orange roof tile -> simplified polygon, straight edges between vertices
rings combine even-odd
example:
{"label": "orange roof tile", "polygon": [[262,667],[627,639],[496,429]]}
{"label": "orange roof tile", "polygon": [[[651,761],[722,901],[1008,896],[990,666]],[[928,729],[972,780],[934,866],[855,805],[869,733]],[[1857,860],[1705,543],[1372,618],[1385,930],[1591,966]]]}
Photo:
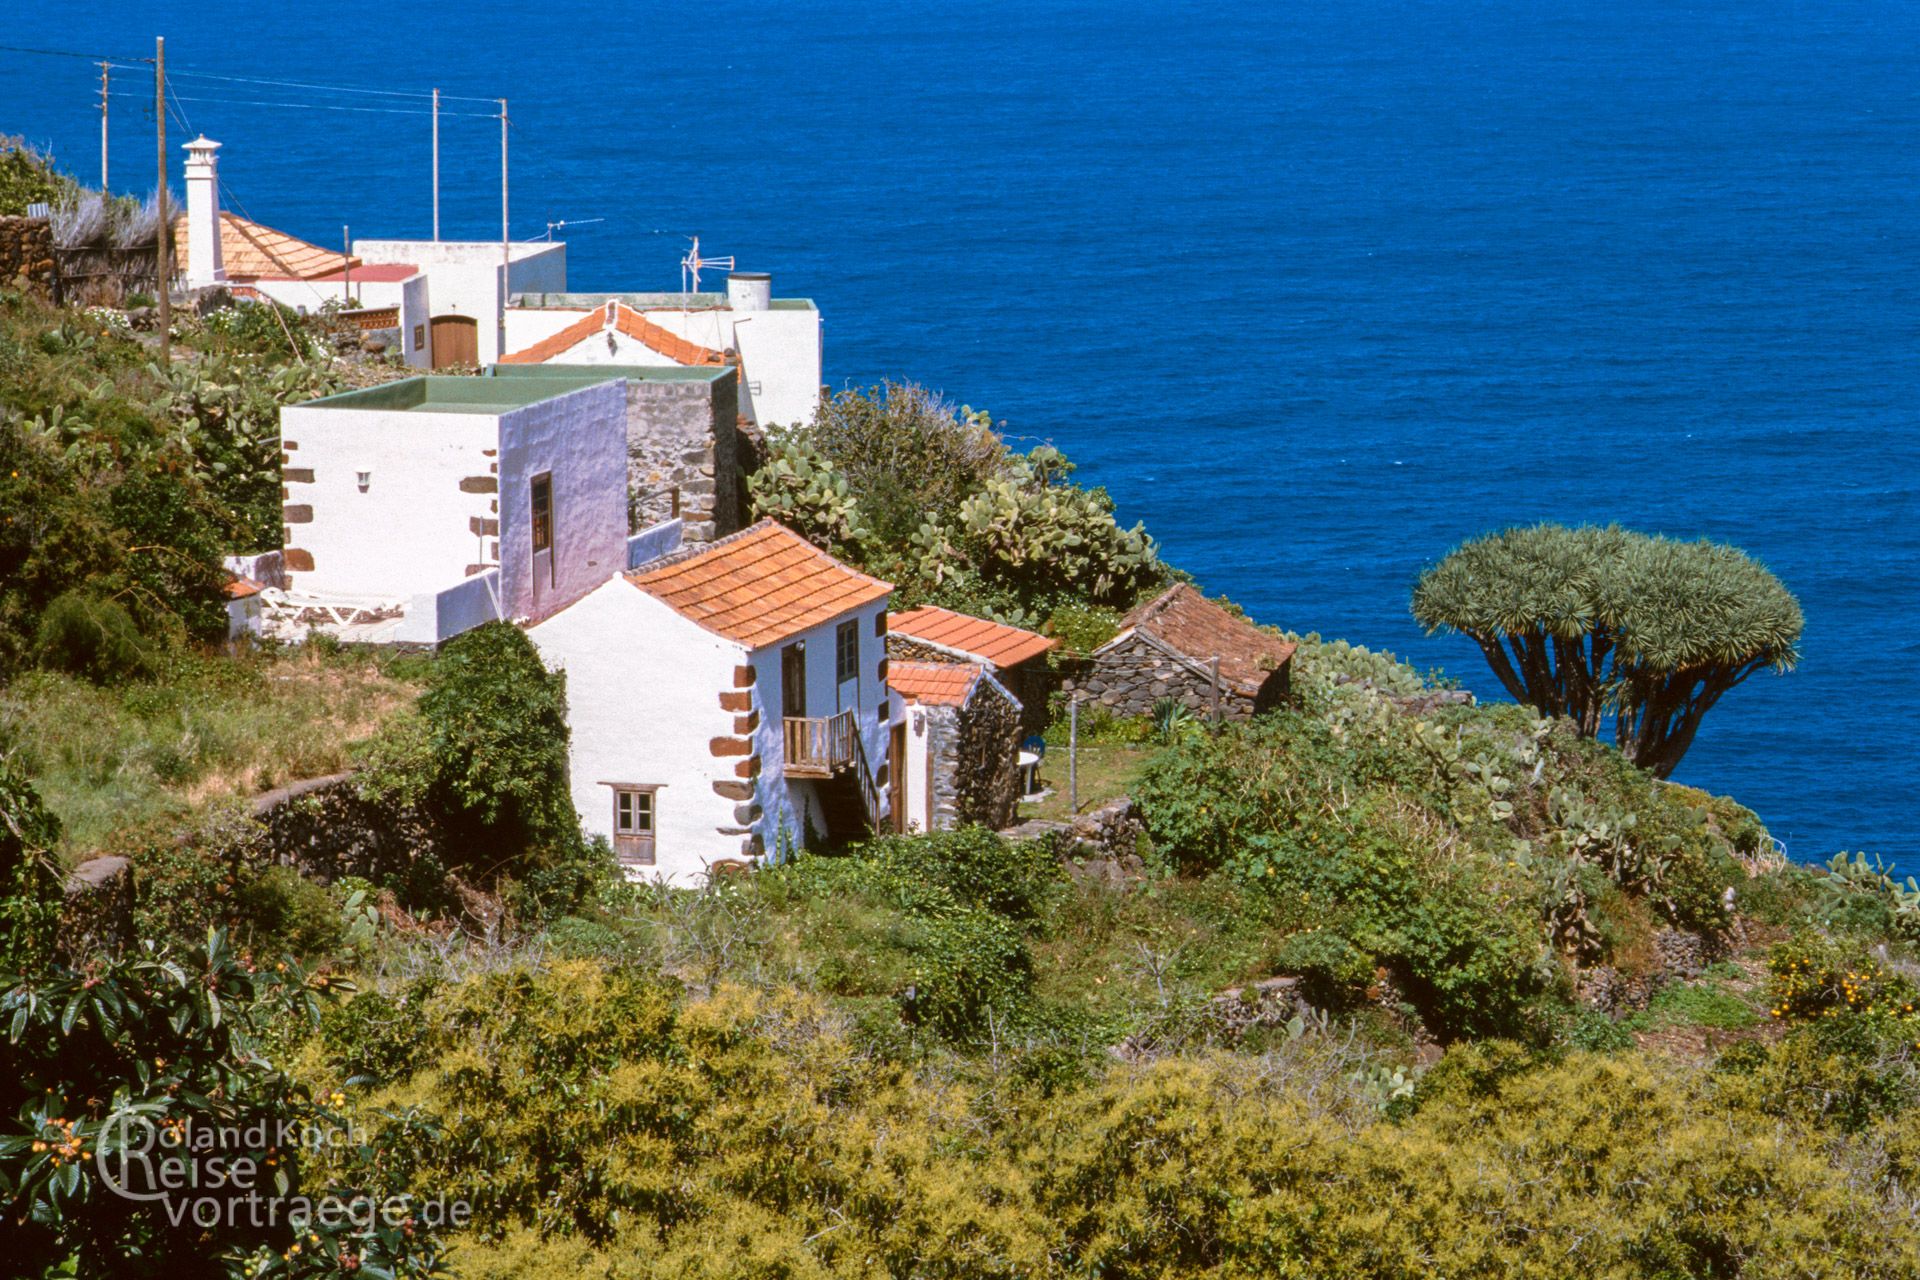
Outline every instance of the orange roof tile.
{"label": "orange roof tile", "polygon": [[1058,645],[1056,639],[1019,628],[929,605],[889,616],[889,631],[956,651],[998,669],[1004,669],[1044,653]]}
{"label": "orange roof tile", "polygon": [[[312,244],[223,210],[221,214],[221,263],[229,279],[239,281],[269,278],[306,280],[341,272],[346,265],[360,266],[360,261]],[[182,214],[173,224],[178,270],[184,273],[189,269],[188,218]]]}
{"label": "orange roof tile", "polygon": [[626,575],[628,581],[703,627],[752,649],[774,644],[852,610],[886,598],[893,586],[851,568],[775,521],[763,520],[749,528]]}
{"label": "orange roof tile", "polygon": [[523,350],[502,357],[501,363],[542,363],[555,359],[610,326],[682,366],[717,366],[731,363],[728,356],[690,341],[652,322],[617,300],[596,308],[571,325]]}
{"label": "orange roof tile", "polygon": [[985,671],[982,665],[890,660],[888,664],[888,681],[890,688],[907,700],[925,705],[964,707]]}
{"label": "orange roof tile", "polygon": [[605,312],[597,308],[574,323],[525,349],[502,356],[500,360],[501,364],[538,364],[552,360],[570,350],[581,342],[600,332],[605,327]]}
{"label": "orange roof tile", "polygon": [[257,594],[264,589],[261,584],[249,578],[235,575],[225,584],[224,591],[230,599],[244,599]]}
{"label": "orange roof tile", "polygon": [[1135,631],[1145,633],[1202,666],[1218,656],[1222,681],[1252,697],[1272,671],[1291,660],[1297,646],[1205,596],[1193,586],[1180,583],[1127,615],[1116,641]]}

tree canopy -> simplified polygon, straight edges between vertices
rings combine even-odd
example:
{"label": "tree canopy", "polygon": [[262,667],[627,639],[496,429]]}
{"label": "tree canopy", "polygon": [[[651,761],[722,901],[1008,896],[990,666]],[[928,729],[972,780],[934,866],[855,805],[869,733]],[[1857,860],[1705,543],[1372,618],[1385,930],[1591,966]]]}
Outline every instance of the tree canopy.
{"label": "tree canopy", "polygon": [[1762,668],[1791,669],[1804,620],[1797,600],[1768,569],[1737,548],[1705,540],[1683,541],[1608,526],[1572,528],[1543,524],[1501,531],[1464,543],[1422,575],[1413,591],[1412,612],[1429,631],[1453,630],[1474,638],[1509,694],[1547,714],[1569,717],[1587,736],[1599,735],[1606,715],[1613,714],[1616,741],[1627,758],[1663,777],[1670,775],[1690,745],[1704,715],[1726,692]]}

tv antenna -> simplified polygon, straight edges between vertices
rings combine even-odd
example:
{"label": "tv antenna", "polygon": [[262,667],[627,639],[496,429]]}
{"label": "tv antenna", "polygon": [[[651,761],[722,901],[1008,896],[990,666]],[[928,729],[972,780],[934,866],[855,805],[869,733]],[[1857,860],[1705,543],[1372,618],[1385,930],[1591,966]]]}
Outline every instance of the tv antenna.
{"label": "tv antenna", "polygon": [[682,295],[690,295],[699,291],[700,274],[703,268],[724,268],[730,271],[734,268],[735,258],[731,255],[707,258],[701,256],[698,235],[690,237],[692,247],[682,260]]}

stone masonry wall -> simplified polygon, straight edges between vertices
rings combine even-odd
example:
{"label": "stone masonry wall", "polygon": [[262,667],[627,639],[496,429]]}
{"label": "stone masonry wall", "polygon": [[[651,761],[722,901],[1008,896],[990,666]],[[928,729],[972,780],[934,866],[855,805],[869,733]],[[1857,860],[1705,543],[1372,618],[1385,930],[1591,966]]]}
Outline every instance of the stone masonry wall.
{"label": "stone masonry wall", "polygon": [[11,287],[23,276],[30,290],[49,295],[53,287],[55,267],[51,224],[47,219],[16,216],[0,216],[0,286]]}
{"label": "stone masonry wall", "polygon": [[628,382],[628,477],[630,528],[637,530],[677,515],[684,521],[684,540],[698,545],[743,527],[743,485],[739,439],[737,372],[713,381],[651,381],[634,378]]}
{"label": "stone masonry wall", "polygon": [[1019,787],[1017,752],[1022,733],[1020,707],[988,686],[984,678],[970,704],[959,712],[959,744],[953,763],[956,776],[957,810],[961,823],[979,823],[997,830],[1014,820]]}
{"label": "stone masonry wall", "polygon": [[[1078,691],[1120,715],[1150,715],[1162,698],[1176,698],[1199,718],[1211,717],[1214,686],[1205,670],[1197,671],[1136,634],[1099,656],[1077,684]],[[1222,682],[1220,690],[1220,713],[1223,720],[1246,719],[1253,714],[1254,702]]]}
{"label": "stone masonry wall", "polygon": [[927,707],[925,711],[928,741],[928,785],[930,794],[929,821],[933,830],[953,830],[961,824],[960,772],[961,734],[959,710],[952,707]]}

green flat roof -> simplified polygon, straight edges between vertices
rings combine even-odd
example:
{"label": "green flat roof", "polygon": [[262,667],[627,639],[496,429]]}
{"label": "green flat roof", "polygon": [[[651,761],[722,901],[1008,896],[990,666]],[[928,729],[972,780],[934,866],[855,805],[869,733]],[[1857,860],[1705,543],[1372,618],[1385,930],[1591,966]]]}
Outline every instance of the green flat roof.
{"label": "green flat roof", "polygon": [[498,415],[575,390],[628,376],[624,370],[608,367],[572,366],[552,376],[521,378],[423,375],[303,402],[300,407]]}
{"label": "green flat roof", "polygon": [[[684,293],[611,292],[591,293],[576,292],[542,293],[528,292],[512,294],[512,305],[537,309],[591,309],[616,300],[635,310],[660,310],[684,308],[692,310],[728,309],[727,294],[714,292]],[[806,298],[775,298],[770,301],[770,310],[812,311],[817,309],[813,301]]]}

